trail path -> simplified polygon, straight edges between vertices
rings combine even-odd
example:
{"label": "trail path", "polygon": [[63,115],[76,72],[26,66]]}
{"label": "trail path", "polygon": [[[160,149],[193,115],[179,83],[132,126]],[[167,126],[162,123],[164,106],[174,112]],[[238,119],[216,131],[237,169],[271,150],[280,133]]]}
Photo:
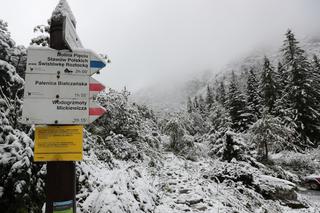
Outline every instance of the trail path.
{"label": "trail path", "polygon": [[210,162],[194,162],[182,159],[171,153],[164,153],[164,163],[163,168],[159,170],[159,174],[156,185],[159,188],[160,204],[155,211],[156,213],[171,212],[222,212],[223,206],[219,200],[219,191],[218,184],[204,176],[202,172],[207,171]]}

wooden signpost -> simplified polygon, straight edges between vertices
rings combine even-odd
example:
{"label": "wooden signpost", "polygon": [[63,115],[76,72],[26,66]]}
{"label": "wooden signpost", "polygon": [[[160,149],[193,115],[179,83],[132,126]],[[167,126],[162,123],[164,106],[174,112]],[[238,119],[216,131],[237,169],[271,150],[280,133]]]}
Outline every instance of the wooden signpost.
{"label": "wooden signpost", "polygon": [[93,97],[106,87],[90,76],[106,66],[106,62],[97,54],[90,50],[84,49],[80,40],[76,32],[75,20],[66,0],[60,0],[60,1],[51,19],[50,32],[50,48],[46,47],[29,47],[27,51],[27,62],[25,84],[23,112],[21,122],[27,124],[36,124],[34,155],[34,161],[47,161],[46,195],[46,213],[76,213],[76,187],[75,165],[74,161],[82,160],[83,124],[89,124],[105,113],[106,110],[93,101]]}

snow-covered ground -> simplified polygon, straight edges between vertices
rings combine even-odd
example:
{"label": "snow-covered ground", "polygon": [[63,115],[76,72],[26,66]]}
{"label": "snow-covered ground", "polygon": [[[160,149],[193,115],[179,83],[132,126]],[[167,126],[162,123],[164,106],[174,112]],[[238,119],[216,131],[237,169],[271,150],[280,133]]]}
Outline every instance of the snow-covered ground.
{"label": "snow-covered ground", "polygon": [[[90,190],[78,195],[78,198],[83,197],[83,201],[80,206],[79,212],[86,213],[96,213],[111,212],[115,213],[136,212],[174,213],[191,212],[226,213],[234,212],[245,213],[255,212],[256,213],[275,213],[279,212],[292,213],[302,212],[309,213],[315,213],[320,212],[318,204],[320,193],[307,191],[298,194],[299,199],[308,201],[313,207],[305,209],[292,209],[283,205],[280,201],[267,200],[253,189],[248,188],[238,183],[226,181],[221,183],[207,174],[213,166],[222,166],[212,159],[203,159],[196,162],[185,159],[170,152],[163,151],[161,162],[156,165],[151,166],[145,162],[137,163],[131,163],[120,161],[116,162],[116,167],[112,169],[91,157],[82,162],[81,167],[84,174],[90,172],[87,185],[85,188]],[[283,184],[284,182],[280,179],[262,175],[257,181],[264,181],[267,185],[270,181],[273,184]],[[287,182],[289,187],[293,183]],[[80,180],[86,178],[80,176]]]}

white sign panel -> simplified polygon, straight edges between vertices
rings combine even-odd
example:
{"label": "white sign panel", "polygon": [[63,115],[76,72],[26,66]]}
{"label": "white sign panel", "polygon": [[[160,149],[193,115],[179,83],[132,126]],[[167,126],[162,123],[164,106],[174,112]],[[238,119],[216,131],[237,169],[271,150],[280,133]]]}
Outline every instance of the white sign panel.
{"label": "white sign panel", "polygon": [[27,124],[87,124],[92,122],[99,117],[105,112],[105,109],[93,102],[86,100],[60,99],[45,99],[29,98],[25,98],[23,108],[24,108],[22,117],[21,122]]}
{"label": "white sign panel", "polygon": [[89,79],[92,77],[77,75],[65,75],[43,74],[26,74],[25,80],[25,84],[24,97],[27,98],[42,98],[53,99],[57,98],[62,99],[89,99],[89,86],[90,84]]}
{"label": "white sign panel", "polygon": [[43,47],[29,47],[27,51],[28,56],[27,59],[27,64],[26,73],[51,74],[86,75],[92,75],[97,72],[101,69],[106,66],[105,61],[98,55],[92,51],[87,49],[78,49],[73,51],[65,50],[57,50],[49,48]]}
{"label": "white sign panel", "polygon": [[70,18],[68,17],[70,16],[66,16],[63,27],[63,36],[65,41],[71,50],[73,50],[77,48],[83,48],[82,44],[79,37],[76,32],[76,30],[72,23]]}

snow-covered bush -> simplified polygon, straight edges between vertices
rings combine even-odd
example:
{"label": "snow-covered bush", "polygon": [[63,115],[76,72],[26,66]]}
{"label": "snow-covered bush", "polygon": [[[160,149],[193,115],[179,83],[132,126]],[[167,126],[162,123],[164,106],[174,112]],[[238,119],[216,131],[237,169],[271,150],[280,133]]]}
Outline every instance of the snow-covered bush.
{"label": "snow-covered bush", "polygon": [[218,136],[215,141],[211,141],[211,148],[210,155],[213,157],[221,157],[222,160],[230,162],[233,158],[237,160],[244,161],[248,160],[248,146],[245,142],[243,138],[241,133],[235,133],[231,131],[226,131],[228,132],[218,134]]}
{"label": "snow-covered bush", "polygon": [[142,131],[149,126],[154,129],[157,128],[155,124],[156,120],[154,116],[152,111],[147,108],[148,107],[138,105],[134,103],[130,103],[128,100],[130,93],[124,89],[121,93],[111,89],[110,88],[109,92],[101,93],[97,98],[100,104],[107,109],[106,113],[87,128],[91,132],[95,134],[99,135],[104,138],[112,134],[111,132],[125,136],[126,138],[130,138],[134,141],[139,139],[140,136],[142,136],[141,131]]}
{"label": "snow-covered bush", "polygon": [[319,149],[315,149],[314,151],[308,151],[305,153],[299,153],[292,151],[284,151],[277,154],[272,155],[271,159],[278,165],[282,166],[282,167],[300,175],[302,177],[311,174],[316,174],[320,173],[319,154]]}
{"label": "snow-covered bush", "polygon": [[109,92],[102,93],[97,97],[97,101],[104,107],[107,109],[107,112],[88,127],[89,131],[95,134],[97,134],[104,138],[110,135],[112,132],[116,134],[121,134],[128,138],[130,138],[134,140],[137,139],[140,126],[141,122],[141,117],[139,116],[138,109],[130,104],[129,104],[128,100],[129,92],[125,90],[121,92],[118,92],[114,90],[110,90]]}
{"label": "snow-covered bush", "polygon": [[216,161],[216,164],[207,175],[209,178],[217,182],[231,181],[236,182],[242,182],[244,185],[251,186],[253,182],[253,178],[255,173],[259,173],[257,169],[253,167],[249,164],[245,162],[242,162],[234,160],[233,161],[228,163],[226,162],[222,162]]}
{"label": "snow-covered bush", "polygon": [[178,152],[179,151],[186,145],[183,140],[183,138],[185,134],[185,130],[179,118],[175,117],[170,120],[169,120],[164,129],[165,133],[167,133],[170,137],[170,143],[169,148],[173,150]]}
{"label": "snow-covered bush", "polygon": [[0,107],[1,111],[5,114],[9,121],[13,126],[14,128],[19,125],[18,121],[18,117],[21,113],[22,107],[22,103],[21,99],[23,94],[23,88],[24,82],[22,78],[17,74],[15,69],[12,65],[5,61],[0,60]]}
{"label": "snow-covered bush", "polygon": [[[17,212],[41,212],[41,207],[44,200],[44,178],[45,172],[43,164],[37,164],[33,163],[33,147],[35,142],[30,138],[33,132],[29,126],[23,125],[18,122],[18,118],[21,114],[22,101],[24,81],[19,74],[24,75],[24,70],[26,63],[26,51],[24,47],[20,46],[16,47],[14,41],[10,38],[10,34],[7,30],[7,25],[0,19],[0,187],[1,191],[0,196],[0,212],[6,213]],[[25,132],[29,132],[27,135]]]}
{"label": "snow-covered bush", "polygon": [[4,113],[0,111],[0,186],[3,192],[0,197],[0,212],[40,212],[41,206],[44,199],[44,176],[45,172],[43,169],[43,164],[37,164],[33,163],[33,148],[34,144],[28,135],[16,129],[13,129]]}

